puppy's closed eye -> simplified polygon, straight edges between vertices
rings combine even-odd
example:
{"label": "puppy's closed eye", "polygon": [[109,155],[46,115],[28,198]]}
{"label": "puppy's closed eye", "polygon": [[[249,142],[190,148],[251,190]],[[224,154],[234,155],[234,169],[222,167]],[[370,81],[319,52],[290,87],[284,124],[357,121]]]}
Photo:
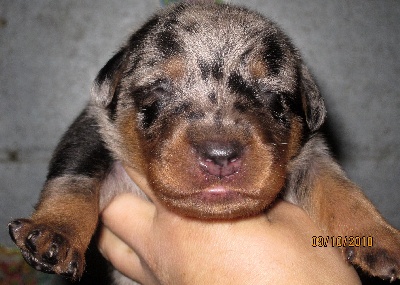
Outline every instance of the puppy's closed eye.
{"label": "puppy's closed eye", "polygon": [[144,129],[147,129],[151,127],[160,114],[160,111],[171,98],[171,88],[170,83],[166,80],[157,80],[155,82],[143,87],[138,88],[132,92],[133,94],[134,100],[138,109],[138,115],[141,127]]}

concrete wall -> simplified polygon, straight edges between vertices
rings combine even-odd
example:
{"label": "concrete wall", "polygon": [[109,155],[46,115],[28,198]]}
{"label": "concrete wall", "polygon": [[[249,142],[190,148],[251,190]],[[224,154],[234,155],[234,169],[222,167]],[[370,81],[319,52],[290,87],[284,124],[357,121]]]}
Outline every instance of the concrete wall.
{"label": "concrete wall", "polygon": [[[158,0],[140,1],[118,1],[96,0],[75,1],[67,0],[0,0],[0,243],[11,244],[8,237],[6,225],[10,219],[28,215],[32,210],[45,177],[48,160],[62,133],[88,100],[91,83],[97,72],[106,62],[124,39],[161,5]],[[253,8],[274,19],[290,36],[301,51],[316,77],[325,97],[329,113],[329,128],[338,158],[351,178],[365,189],[365,193],[370,197],[388,220],[400,228],[400,175],[400,47],[400,1],[386,0],[352,0],[320,1],[316,0],[272,1],[233,1]]]}

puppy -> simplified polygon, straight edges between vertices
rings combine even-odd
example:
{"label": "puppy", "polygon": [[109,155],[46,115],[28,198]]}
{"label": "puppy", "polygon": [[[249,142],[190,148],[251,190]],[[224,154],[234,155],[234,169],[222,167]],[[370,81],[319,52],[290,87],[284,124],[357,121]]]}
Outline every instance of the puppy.
{"label": "puppy", "polygon": [[200,219],[234,219],[260,214],[279,196],[305,209],[316,223],[332,237],[373,237],[373,246],[341,246],[343,258],[373,275],[392,280],[400,278],[400,232],[390,226],[361,192],[346,176],[330,155],[324,140],[318,132],[325,119],[326,110],[319,91],[296,49],[285,35],[269,20],[245,9],[227,5],[206,5],[185,3],[172,6],[156,15],[134,34],[100,71],[94,83],[91,101],[62,138],[50,163],[47,179],[39,201],[31,218],[14,220],[9,225],[10,235],[28,263],[39,270],[65,275],[75,279],[80,278],[85,266],[85,251],[98,224],[98,212],[120,191],[140,192],[123,170],[129,167],[151,186],[155,198],[176,213]]}

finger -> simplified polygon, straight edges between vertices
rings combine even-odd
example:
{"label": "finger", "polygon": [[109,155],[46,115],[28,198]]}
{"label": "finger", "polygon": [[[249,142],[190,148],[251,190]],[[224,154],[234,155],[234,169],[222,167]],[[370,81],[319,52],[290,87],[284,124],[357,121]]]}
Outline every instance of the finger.
{"label": "finger", "polygon": [[99,249],[102,255],[116,267],[121,272],[125,275],[131,278],[140,279],[143,275],[143,270],[139,258],[133,250],[116,236],[110,230],[103,226],[100,231],[99,239],[98,244]]}
{"label": "finger", "polygon": [[144,247],[143,242],[147,240],[147,238],[150,234],[150,230],[156,209],[152,203],[144,200],[132,194],[123,194],[118,196],[105,208],[101,214],[101,218],[104,225],[116,236],[134,250],[136,250]]}
{"label": "finger", "polygon": [[100,251],[105,258],[109,261],[124,274],[131,277],[137,276],[141,269],[140,262],[139,258],[132,249],[123,242],[107,228],[103,226],[101,229],[98,242],[98,246]]}

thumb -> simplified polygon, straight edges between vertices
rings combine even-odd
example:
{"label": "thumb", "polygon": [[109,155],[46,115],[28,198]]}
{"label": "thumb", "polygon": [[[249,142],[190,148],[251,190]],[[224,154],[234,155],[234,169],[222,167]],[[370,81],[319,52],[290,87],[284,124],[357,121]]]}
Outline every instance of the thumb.
{"label": "thumb", "polygon": [[115,198],[104,210],[101,214],[101,219],[103,223],[99,233],[98,246],[100,251],[105,258],[112,263],[115,268],[126,276],[143,284],[159,284],[156,278],[143,261],[139,251],[146,248],[145,242],[147,241],[150,234],[150,228],[155,212],[155,208],[153,204],[138,197],[132,194],[123,194]]}
{"label": "thumb", "polygon": [[111,203],[105,208],[101,214],[101,218],[103,225],[122,241],[125,243],[135,251],[139,248],[143,248],[142,242],[146,240],[150,233],[151,227],[156,211],[155,205],[133,194],[125,194],[119,195],[113,199]]}

